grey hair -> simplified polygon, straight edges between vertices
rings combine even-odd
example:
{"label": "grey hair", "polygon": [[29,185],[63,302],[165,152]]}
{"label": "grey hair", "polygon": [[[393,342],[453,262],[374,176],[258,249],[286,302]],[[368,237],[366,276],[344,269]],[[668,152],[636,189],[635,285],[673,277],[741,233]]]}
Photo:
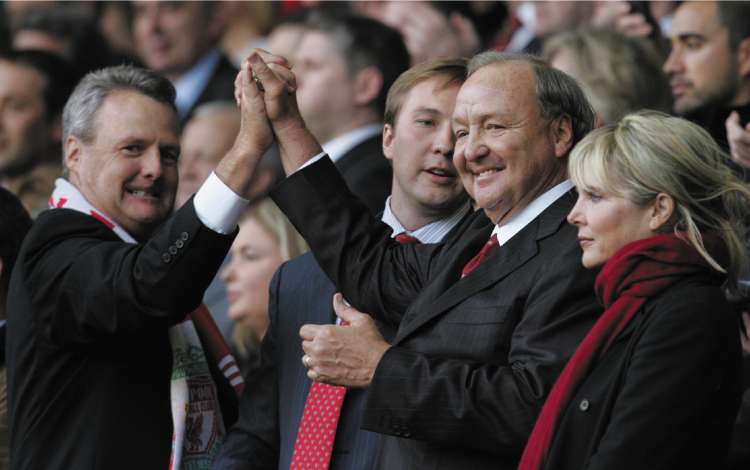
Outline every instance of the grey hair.
{"label": "grey hair", "polygon": [[87,143],[93,142],[95,127],[94,122],[97,114],[107,96],[114,91],[121,90],[131,90],[142,94],[167,105],[176,112],[175,98],[176,94],[174,86],[165,78],[151,71],[133,66],[123,65],[101,69],[87,74],[78,84],[65,105],[63,112],[63,146],[69,136],[75,136]]}
{"label": "grey hair", "polygon": [[542,116],[549,122],[564,117],[570,118],[573,135],[571,148],[594,128],[596,117],[594,111],[581,88],[573,78],[562,72],[551,67],[539,58],[529,54],[513,53],[504,53],[493,51],[487,51],[476,55],[469,61],[467,78],[482,68],[495,65],[504,65],[515,62],[527,63],[532,68],[536,81],[536,94]]}

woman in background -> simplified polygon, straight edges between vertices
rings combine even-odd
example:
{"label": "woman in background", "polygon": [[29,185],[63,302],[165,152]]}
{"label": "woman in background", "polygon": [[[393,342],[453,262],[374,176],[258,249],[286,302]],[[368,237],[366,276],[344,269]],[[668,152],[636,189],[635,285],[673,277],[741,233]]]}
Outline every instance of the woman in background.
{"label": "woman in background", "polygon": [[574,148],[569,161],[569,172],[580,194],[567,220],[576,226],[586,268],[601,268],[594,288],[604,311],[562,372],[542,409],[524,453],[519,469],[721,469],[740,397],[740,347],[736,321],[725,299],[724,285],[731,289],[748,258],[743,241],[747,233],[744,221],[750,207],[750,189],[736,179],[725,164],[727,158],[705,130],[685,120],[654,112],[645,112],[628,115],[618,123],[593,131]]}
{"label": "woman in background", "polygon": [[271,199],[264,199],[249,207],[240,219],[240,231],[231,248],[231,260],[222,273],[222,279],[226,285],[229,304],[228,316],[236,323],[233,332],[233,349],[240,368],[244,376],[257,360],[257,352],[268,325],[268,317],[269,285],[276,270],[283,262],[305,253],[308,249],[307,244]]}

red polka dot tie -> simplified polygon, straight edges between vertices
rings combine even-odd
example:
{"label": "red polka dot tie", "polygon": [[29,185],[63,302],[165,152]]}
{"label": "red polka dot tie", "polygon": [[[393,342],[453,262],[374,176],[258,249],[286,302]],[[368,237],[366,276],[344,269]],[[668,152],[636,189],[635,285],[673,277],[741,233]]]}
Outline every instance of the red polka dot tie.
{"label": "red polka dot tie", "polygon": [[318,382],[312,382],[301,420],[292,456],[290,470],[317,470],[328,469],[330,463],[336,431],[346,391],[345,387],[329,385]]}

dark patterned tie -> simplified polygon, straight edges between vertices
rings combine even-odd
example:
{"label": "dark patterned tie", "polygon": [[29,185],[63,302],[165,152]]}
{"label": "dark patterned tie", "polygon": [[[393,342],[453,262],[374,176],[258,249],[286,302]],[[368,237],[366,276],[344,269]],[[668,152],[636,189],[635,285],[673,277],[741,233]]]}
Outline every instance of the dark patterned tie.
{"label": "dark patterned tie", "polygon": [[490,255],[493,251],[499,247],[499,243],[496,234],[493,234],[478,253],[465,265],[462,271],[462,278],[466,277]]}
{"label": "dark patterned tie", "polygon": [[400,232],[402,233],[397,234],[394,238],[396,241],[402,244],[407,244],[418,243],[419,241],[418,239],[410,235],[405,232]]}

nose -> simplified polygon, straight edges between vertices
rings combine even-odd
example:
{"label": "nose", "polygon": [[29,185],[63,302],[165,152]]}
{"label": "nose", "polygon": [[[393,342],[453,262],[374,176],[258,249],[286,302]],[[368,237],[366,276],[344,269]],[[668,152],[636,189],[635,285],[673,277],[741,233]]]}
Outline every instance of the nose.
{"label": "nose", "polygon": [[581,196],[579,195],[577,200],[574,206],[571,210],[567,217],[567,222],[572,225],[579,226],[583,225],[582,200]]}
{"label": "nose", "polygon": [[480,133],[475,131],[470,130],[468,135],[465,138],[466,142],[464,148],[464,156],[467,161],[476,161],[480,160],[488,154],[489,150],[481,137]]}
{"label": "nose", "polygon": [[221,271],[220,275],[221,279],[224,283],[228,283],[232,279],[233,275],[233,263],[231,260],[230,263]]}
{"label": "nose", "polygon": [[153,180],[155,180],[161,177],[163,173],[163,166],[160,152],[158,148],[153,148],[143,154],[141,164],[141,174],[146,178]]}
{"label": "nose", "polygon": [[433,141],[433,151],[442,155],[448,158],[451,158],[453,153],[455,142],[451,126],[449,122],[444,122],[436,131]]}
{"label": "nose", "polygon": [[674,46],[671,51],[669,55],[663,65],[663,71],[668,74],[673,74],[682,72],[684,69],[684,65],[682,59],[682,54],[680,46]]}

